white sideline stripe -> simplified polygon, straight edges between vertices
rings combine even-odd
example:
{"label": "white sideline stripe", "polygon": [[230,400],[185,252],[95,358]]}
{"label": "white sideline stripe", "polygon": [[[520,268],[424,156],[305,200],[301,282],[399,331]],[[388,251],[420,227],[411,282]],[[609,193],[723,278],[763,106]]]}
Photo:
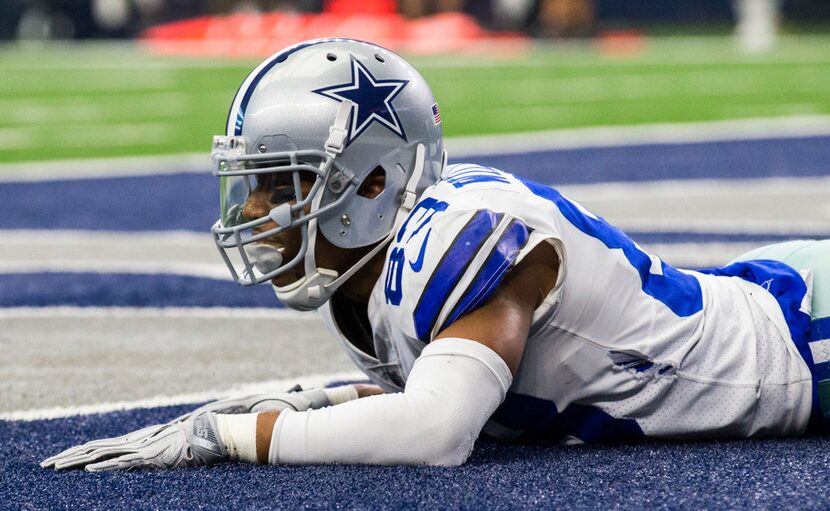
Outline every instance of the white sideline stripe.
{"label": "white sideline stripe", "polygon": [[793,235],[830,236],[830,222],[826,221],[802,220],[794,221],[784,220],[780,221],[764,219],[758,220],[743,219],[739,220],[719,219],[661,218],[629,218],[614,222],[613,224],[635,238],[638,233],[685,233],[708,234],[776,236],[783,235]]}
{"label": "white sideline stripe", "polygon": [[669,123],[619,127],[594,127],[456,138],[447,139],[448,152],[454,158],[521,152],[644,145],[677,144],[724,141],[757,140],[773,138],[800,138],[812,136],[830,136],[830,115],[806,115],[781,117],[687,123]]}
{"label": "white sideline stripe", "polygon": [[95,231],[66,229],[46,230],[22,230],[10,229],[0,231],[0,238],[5,243],[31,246],[32,245],[45,246],[103,244],[140,244],[173,246],[180,247],[207,247],[215,250],[213,239],[207,228],[204,232],[180,230],[162,231]]}
{"label": "white sideline stripe", "polygon": [[[806,115],[690,123],[673,123],[626,126],[593,127],[532,132],[449,138],[445,140],[449,153],[454,159],[515,152],[627,146],[650,144],[675,144],[735,140],[755,140],[771,138],[798,138],[812,136],[830,136],[830,115]],[[134,157],[0,164],[0,182],[39,181],[180,173],[210,173],[212,166],[209,153],[199,153],[145,157]]]}
{"label": "white sideline stripe", "polygon": [[0,308],[0,320],[26,318],[86,318],[90,319],[105,318],[125,318],[136,319],[160,318],[185,319],[189,318],[252,319],[298,320],[309,321],[320,321],[319,315],[314,311],[305,312],[284,308],[185,307],[95,307],[57,306],[55,307],[22,307]]}
{"label": "white sideline stripe", "polygon": [[[809,193],[830,187],[830,176],[810,176],[802,177],[739,178],[735,179],[706,179],[694,180],[672,179],[653,181],[607,182],[584,184],[569,184],[557,186],[558,191],[570,194],[581,200],[617,200],[623,197],[669,197],[686,198],[696,196],[705,198],[715,196],[732,198],[739,194],[756,195],[779,195],[783,191],[790,193]],[[828,174],[830,174],[830,163],[828,163]]]}
{"label": "white sideline stripe", "polygon": [[738,256],[757,248],[760,243],[752,242],[740,242],[738,243],[683,243],[663,244],[659,243],[641,244],[646,251],[652,254],[676,267],[690,269],[712,266],[722,266]]}
{"label": "white sideline stripe", "polygon": [[0,420],[23,421],[29,421],[60,418],[83,415],[100,414],[118,411],[197,403],[238,396],[277,391],[281,393],[297,383],[306,388],[323,386],[334,381],[366,380],[366,376],[359,372],[341,372],[330,374],[320,374],[301,377],[274,380],[263,382],[236,385],[226,389],[218,389],[195,393],[190,393],[167,396],[158,396],[145,399],[130,401],[118,401],[68,407],[55,407],[40,409],[14,411],[0,414]]}
{"label": "white sideline stripe", "polygon": [[176,155],[104,158],[0,164],[0,182],[21,182],[86,179],[93,178],[138,176],[185,173],[199,173],[210,174],[212,166],[209,152],[200,153],[189,153]]}

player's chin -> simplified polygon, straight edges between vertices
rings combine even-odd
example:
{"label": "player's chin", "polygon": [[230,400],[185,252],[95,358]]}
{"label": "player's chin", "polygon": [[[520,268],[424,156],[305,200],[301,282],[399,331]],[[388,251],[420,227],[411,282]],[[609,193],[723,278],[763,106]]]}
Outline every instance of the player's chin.
{"label": "player's chin", "polygon": [[301,279],[303,275],[298,273],[292,272],[287,272],[287,273],[279,275],[271,279],[271,284],[275,287],[281,288],[290,286],[295,283]]}

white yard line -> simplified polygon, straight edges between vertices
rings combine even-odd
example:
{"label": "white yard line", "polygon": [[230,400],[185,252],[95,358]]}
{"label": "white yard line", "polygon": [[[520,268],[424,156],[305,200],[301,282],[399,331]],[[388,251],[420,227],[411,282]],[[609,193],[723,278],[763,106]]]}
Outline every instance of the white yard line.
{"label": "white yard line", "polygon": [[213,247],[213,241],[209,232],[176,231],[156,231],[118,232],[77,230],[30,230],[0,230],[0,238],[14,245],[57,247],[64,245],[90,244],[115,245],[132,243],[150,245],[162,244],[168,246],[198,248],[207,247]]}
{"label": "white yard line", "polygon": [[801,138],[815,136],[830,136],[830,115],[809,115],[768,118],[762,118],[691,123],[667,123],[618,127],[594,127],[519,133],[450,138],[446,142],[449,154],[455,159],[473,156],[496,155],[507,153],[646,145],[679,144],[726,141],[759,140],[774,138]]}
{"label": "white yard line", "polygon": [[[453,159],[509,153],[660,144],[676,144],[780,138],[800,138],[814,136],[830,136],[830,115],[800,115],[781,117],[687,123],[667,123],[631,126],[593,127],[504,134],[447,138],[446,145],[449,153]],[[205,152],[165,156],[112,158],[0,164],[0,182],[33,181],[150,175],[188,172],[209,173],[212,167],[209,154]],[[31,143],[34,139],[17,129],[8,129],[3,132],[15,146]]]}
{"label": "white yard line", "polygon": [[638,232],[649,233],[686,233],[740,235],[762,235],[778,236],[796,233],[800,235],[825,237],[830,233],[830,222],[826,221],[798,220],[785,220],[777,221],[764,219],[760,220],[742,219],[701,219],[679,218],[628,218],[612,223],[625,232],[634,233],[634,238]]}
{"label": "white yard line", "polygon": [[210,155],[207,151],[203,153],[191,153],[174,155],[86,159],[0,164],[0,183],[7,182],[46,181],[72,179],[86,179],[170,174],[179,173],[210,173],[211,163]]}
{"label": "white yard line", "polygon": [[754,242],[739,242],[735,243],[697,243],[643,244],[644,248],[650,253],[654,255],[676,267],[685,268],[701,268],[715,266],[723,266],[736,257],[749,251],[758,248],[759,244]]}
{"label": "white yard line", "polygon": [[7,230],[0,232],[0,238],[5,240],[6,248],[0,255],[0,273],[76,272],[150,274],[175,274],[223,280],[230,280],[230,274],[220,257],[210,234],[184,231],[162,232],[113,232],[56,230],[48,231]]}
{"label": "white yard line", "polygon": [[87,319],[106,318],[156,318],[160,317],[169,318],[224,318],[237,320],[248,319],[303,320],[318,322],[320,318],[316,312],[303,312],[285,308],[187,307],[92,307],[59,306],[55,307],[24,307],[0,308],[0,320],[23,318],[83,318]]}
{"label": "white yard line", "polygon": [[253,383],[235,385],[229,388],[209,390],[203,392],[182,394],[167,396],[158,396],[142,400],[108,402],[70,407],[56,407],[15,411],[0,414],[0,420],[29,421],[60,418],[82,415],[100,414],[118,411],[149,408],[205,402],[224,398],[268,392],[284,391],[296,384],[300,384],[304,388],[318,387],[323,386],[335,381],[362,381],[367,379],[363,373],[353,371],[329,374],[323,374]]}
{"label": "white yard line", "polygon": [[651,197],[674,198],[697,198],[716,197],[726,200],[732,200],[737,195],[749,195],[755,197],[765,197],[782,193],[793,194],[806,194],[820,190],[830,190],[830,162],[828,162],[828,176],[816,177],[784,177],[725,179],[704,179],[694,180],[670,179],[655,181],[610,182],[604,183],[557,185],[558,190],[572,195],[579,200],[612,200],[637,197],[644,198]]}

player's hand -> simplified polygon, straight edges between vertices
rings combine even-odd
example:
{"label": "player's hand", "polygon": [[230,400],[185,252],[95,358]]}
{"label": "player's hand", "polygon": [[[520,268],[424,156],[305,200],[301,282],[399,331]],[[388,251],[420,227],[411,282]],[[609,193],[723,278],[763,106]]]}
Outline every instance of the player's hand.
{"label": "player's hand", "polygon": [[89,471],[120,470],[143,468],[174,468],[190,466],[205,466],[228,460],[229,456],[216,428],[216,422],[214,413],[205,411],[180,422],[151,426],[123,436],[93,441],[66,450],[41,462],[42,467],[60,469],[83,468]]}

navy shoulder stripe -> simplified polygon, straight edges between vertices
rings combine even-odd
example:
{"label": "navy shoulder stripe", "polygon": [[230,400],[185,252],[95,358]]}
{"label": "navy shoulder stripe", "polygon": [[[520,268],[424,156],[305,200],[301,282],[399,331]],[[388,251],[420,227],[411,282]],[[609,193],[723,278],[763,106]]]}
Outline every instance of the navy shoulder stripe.
{"label": "navy shoulder stripe", "polygon": [[430,334],[447,299],[469,266],[473,259],[499,223],[503,215],[487,210],[478,210],[458,233],[450,246],[444,254],[429,278],[414,310],[413,316],[417,338],[424,342],[428,342]]}
{"label": "navy shoulder stripe", "polygon": [[447,327],[460,317],[477,308],[488,299],[512,266],[519,253],[527,243],[531,231],[521,220],[513,219],[502,234],[486,260],[443,325],[442,329]]}

